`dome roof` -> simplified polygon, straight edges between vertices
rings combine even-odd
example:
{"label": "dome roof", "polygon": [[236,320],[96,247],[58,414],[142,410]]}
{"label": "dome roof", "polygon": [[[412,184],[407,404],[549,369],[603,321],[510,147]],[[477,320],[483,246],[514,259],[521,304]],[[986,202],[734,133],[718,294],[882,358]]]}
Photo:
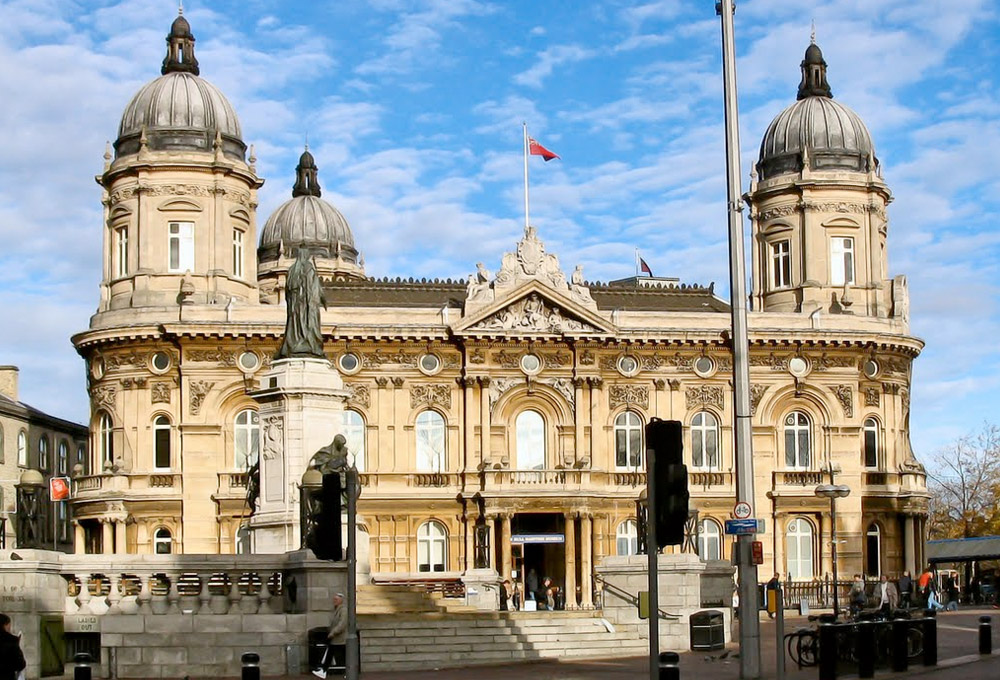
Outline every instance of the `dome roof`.
{"label": "dome roof", "polygon": [[218,88],[199,77],[200,70],[194,54],[194,39],[187,21],[183,16],[178,16],[173,23],[167,39],[168,47],[161,71],[162,75],[143,86],[127,105],[121,119],[115,147],[117,157],[137,153],[144,142],[152,150],[211,151],[219,137],[224,155],[243,160],[246,148],[241,138],[241,130],[235,110]]}
{"label": "dome roof", "polygon": [[336,208],[321,198],[321,190],[317,178],[318,170],[311,155],[307,149],[302,155],[296,169],[297,178],[293,191],[293,198],[279,206],[268,219],[262,231],[258,257],[261,262],[276,260],[282,252],[286,257],[292,257],[298,248],[307,247],[313,255],[323,258],[340,259],[357,264],[358,255],[350,227],[346,219]]}
{"label": "dome roof", "polygon": [[757,169],[760,180],[789,172],[799,172],[807,162],[811,170],[850,170],[867,173],[874,158],[874,146],[870,133],[859,115],[848,107],[834,100],[826,79],[826,63],[818,46],[813,43],[807,49],[802,64],[802,81],[799,87],[798,100],[775,117],[769,126],[762,141]]}

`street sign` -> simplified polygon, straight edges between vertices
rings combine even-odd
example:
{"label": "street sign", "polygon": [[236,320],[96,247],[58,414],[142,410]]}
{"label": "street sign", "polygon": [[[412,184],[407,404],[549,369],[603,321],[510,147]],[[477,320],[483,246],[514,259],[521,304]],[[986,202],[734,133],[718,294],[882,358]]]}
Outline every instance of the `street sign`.
{"label": "street sign", "polygon": [[746,519],[751,517],[753,513],[750,504],[747,502],[741,501],[736,504],[733,511],[733,516],[737,519]]}
{"label": "street sign", "polygon": [[763,554],[763,545],[761,541],[753,541],[751,544],[752,560],[754,565],[761,565],[764,563]]}
{"label": "street sign", "polygon": [[729,535],[751,535],[763,532],[763,520],[759,520],[755,518],[746,518],[742,519],[731,519],[725,521],[725,533]]}
{"label": "street sign", "polygon": [[564,534],[516,534],[511,537],[511,544],[541,544],[564,543],[565,539]]}
{"label": "street sign", "polygon": [[54,477],[50,479],[50,501],[62,501],[70,499],[70,481],[68,477]]}

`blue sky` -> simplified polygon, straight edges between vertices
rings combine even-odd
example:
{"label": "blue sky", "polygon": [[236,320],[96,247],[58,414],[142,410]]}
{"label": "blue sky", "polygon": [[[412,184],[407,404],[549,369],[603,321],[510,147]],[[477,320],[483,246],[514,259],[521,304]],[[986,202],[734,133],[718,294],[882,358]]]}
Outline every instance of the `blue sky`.
{"label": "blue sky", "polygon": [[[492,269],[522,231],[521,123],[563,160],[532,164],[532,222],[567,270],[581,262],[589,279],[607,280],[632,275],[636,246],[656,274],[728,289],[719,23],[711,0],[564,2],[532,0],[341,0],[337,2],[191,1],[184,7],[195,34],[202,75],[225,91],[240,116],[245,140],[255,145],[258,171],[268,181],[260,193],[258,225],[290,194],[295,164],[307,134],[326,197],[347,215],[371,276],[466,276],[480,260]],[[928,343],[915,368],[912,423],[914,449],[923,457],[988,420],[997,422],[1000,386],[1000,103],[997,12],[987,0],[747,0],[738,3],[736,22],[744,188],[760,139],[770,119],[793,101],[813,19],[835,97],[860,113],[872,132],[895,201],[890,207],[890,271],[910,276],[912,331]],[[100,273],[101,193],[94,180],[125,105],[142,83],[157,77],[175,4],[166,0],[121,1],[5,0],[0,6],[0,130],[0,309],[5,320],[0,362],[21,366],[21,400],[58,415],[85,422],[87,412],[83,365],[68,342],[96,309]]]}

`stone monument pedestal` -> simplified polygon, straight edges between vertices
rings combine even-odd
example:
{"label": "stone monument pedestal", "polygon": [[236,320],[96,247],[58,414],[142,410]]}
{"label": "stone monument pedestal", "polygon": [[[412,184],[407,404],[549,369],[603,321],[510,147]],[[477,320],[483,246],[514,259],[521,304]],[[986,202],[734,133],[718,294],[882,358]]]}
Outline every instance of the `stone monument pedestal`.
{"label": "stone monument pedestal", "polygon": [[251,395],[259,404],[261,441],[260,450],[260,492],[258,509],[249,521],[255,553],[282,553],[299,549],[301,545],[299,510],[299,489],[301,478],[314,454],[321,448],[330,444],[336,434],[342,431],[344,405],[348,395],[338,372],[329,360],[317,358],[292,358],[275,360],[270,369],[262,375],[261,389]]}

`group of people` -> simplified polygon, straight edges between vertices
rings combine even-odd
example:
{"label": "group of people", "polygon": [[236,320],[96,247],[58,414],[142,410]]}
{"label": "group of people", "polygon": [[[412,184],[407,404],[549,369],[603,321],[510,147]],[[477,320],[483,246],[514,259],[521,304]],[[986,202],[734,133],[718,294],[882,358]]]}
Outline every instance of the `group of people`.
{"label": "group of people", "polygon": [[959,595],[958,585],[952,575],[946,575],[943,581],[944,603],[938,588],[938,584],[931,566],[929,564],[925,571],[914,581],[909,571],[905,571],[895,584],[883,574],[873,592],[869,593],[862,575],[856,574],[848,597],[851,613],[855,615],[868,605],[871,600],[876,600],[879,609],[888,614],[897,608],[909,609],[915,607],[937,610],[957,610]]}
{"label": "group of people", "polygon": [[518,583],[513,583],[508,579],[504,579],[500,585],[500,601],[499,606],[501,611],[518,611],[522,609],[526,600],[535,602],[535,610],[554,610],[563,606],[563,597],[559,587],[555,585],[550,577],[546,576],[540,580],[536,570],[532,568],[528,572],[525,578],[525,587],[526,594],[522,592],[522,586]]}

